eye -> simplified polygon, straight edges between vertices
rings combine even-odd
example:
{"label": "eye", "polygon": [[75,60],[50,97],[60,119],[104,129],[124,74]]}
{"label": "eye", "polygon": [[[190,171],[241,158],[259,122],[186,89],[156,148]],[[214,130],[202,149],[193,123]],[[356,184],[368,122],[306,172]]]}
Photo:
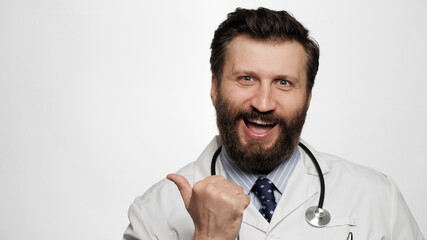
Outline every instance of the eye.
{"label": "eye", "polygon": [[244,76],[240,77],[242,80],[247,81],[251,81],[254,79],[252,77],[248,76]]}
{"label": "eye", "polygon": [[280,79],[279,81],[278,79],[278,84],[282,86],[286,86],[291,84],[290,83],[288,80]]}

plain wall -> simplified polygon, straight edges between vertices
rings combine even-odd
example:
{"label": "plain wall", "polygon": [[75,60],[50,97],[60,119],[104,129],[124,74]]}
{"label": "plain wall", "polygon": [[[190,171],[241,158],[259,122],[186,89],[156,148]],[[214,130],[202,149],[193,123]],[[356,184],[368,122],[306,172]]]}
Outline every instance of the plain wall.
{"label": "plain wall", "polygon": [[225,18],[227,13],[239,6],[253,8],[260,6],[288,10],[309,29],[321,48],[320,68],[313,91],[313,97],[302,137],[318,150],[328,152],[388,174],[397,182],[423,233],[427,234],[427,175],[427,107],[426,72],[427,54],[427,2],[423,0],[393,1],[331,1],[184,1],[88,0],[0,0],[0,239],[119,239],[127,225],[127,209],[134,198],[147,190],[151,185],[195,159],[217,132],[214,111],[210,99],[209,45],[215,29]]}

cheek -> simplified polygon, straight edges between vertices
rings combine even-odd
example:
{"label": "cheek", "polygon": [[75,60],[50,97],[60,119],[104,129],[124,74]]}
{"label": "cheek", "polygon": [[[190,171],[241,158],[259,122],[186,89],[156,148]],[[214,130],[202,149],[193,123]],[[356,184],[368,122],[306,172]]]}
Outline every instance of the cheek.
{"label": "cheek", "polygon": [[228,103],[234,108],[244,108],[249,107],[245,105],[250,105],[251,94],[250,91],[239,90],[235,90],[232,88],[228,88],[226,89],[222,89],[222,97],[227,100]]}
{"label": "cheek", "polygon": [[285,114],[286,115],[292,115],[296,113],[301,111],[307,107],[307,99],[305,94],[298,94],[300,95],[288,96],[282,97],[278,103],[280,111],[280,112]]}

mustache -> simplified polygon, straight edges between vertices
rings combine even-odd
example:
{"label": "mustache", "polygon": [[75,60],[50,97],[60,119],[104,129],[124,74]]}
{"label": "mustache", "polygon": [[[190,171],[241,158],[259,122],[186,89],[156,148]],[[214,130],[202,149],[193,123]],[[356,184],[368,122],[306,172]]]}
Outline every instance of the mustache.
{"label": "mustache", "polygon": [[273,112],[260,112],[255,109],[251,109],[253,110],[239,110],[236,115],[235,118],[236,123],[238,120],[245,119],[255,119],[263,121],[282,125],[286,125],[286,122],[284,118],[277,115]]}

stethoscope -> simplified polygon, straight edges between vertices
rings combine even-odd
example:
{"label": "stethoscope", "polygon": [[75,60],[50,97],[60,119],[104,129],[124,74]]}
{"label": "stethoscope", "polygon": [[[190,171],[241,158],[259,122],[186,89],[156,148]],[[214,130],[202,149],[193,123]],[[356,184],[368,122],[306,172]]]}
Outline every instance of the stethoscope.
{"label": "stethoscope", "polygon": [[[299,145],[309,156],[316,168],[319,177],[320,185],[320,191],[319,202],[317,206],[313,206],[308,208],[305,213],[305,218],[308,223],[314,227],[320,227],[318,228],[324,227],[330,222],[331,216],[329,212],[325,209],[323,209],[323,205],[325,194],[325,185],[323,175],[320,167],[316,159],[312,153],[305,145],[300,142]],[[216,161],[221,151],[222,147],[219,147],[214,154],[212,158],[211,165],[211,175],[216,175],[215,164],[216,166]]]}

